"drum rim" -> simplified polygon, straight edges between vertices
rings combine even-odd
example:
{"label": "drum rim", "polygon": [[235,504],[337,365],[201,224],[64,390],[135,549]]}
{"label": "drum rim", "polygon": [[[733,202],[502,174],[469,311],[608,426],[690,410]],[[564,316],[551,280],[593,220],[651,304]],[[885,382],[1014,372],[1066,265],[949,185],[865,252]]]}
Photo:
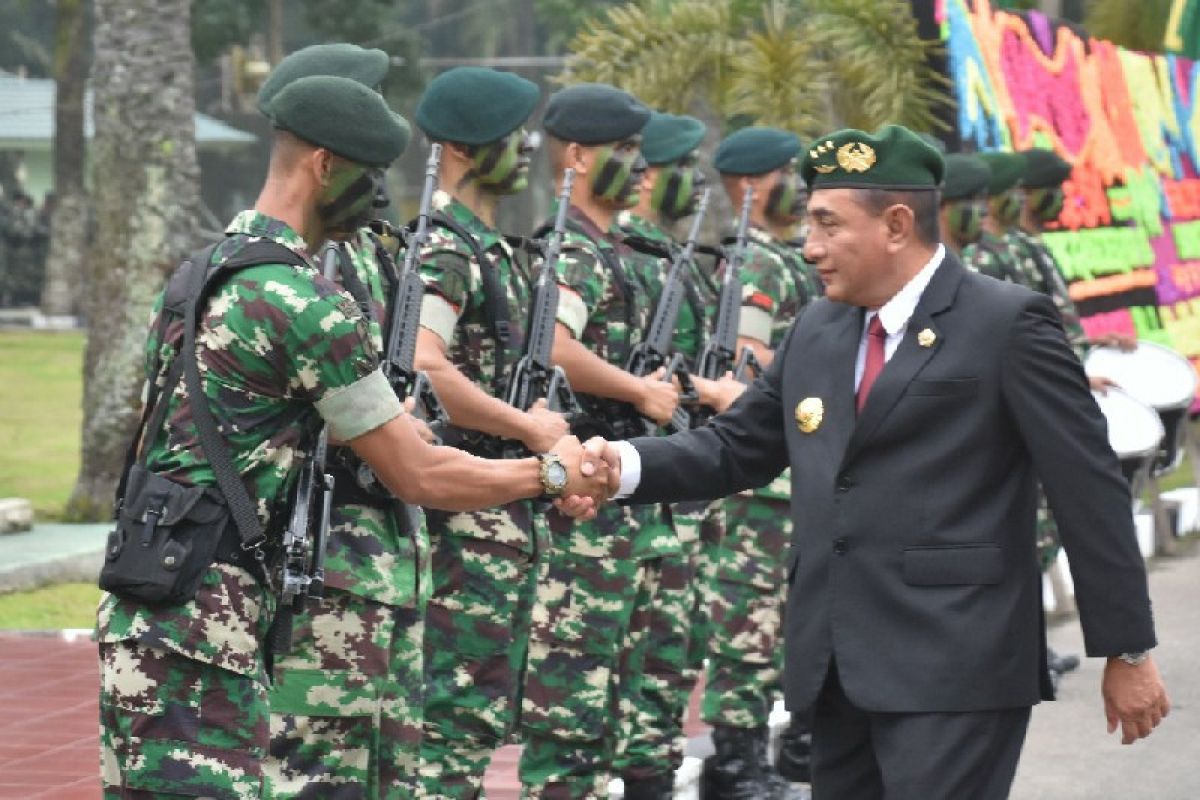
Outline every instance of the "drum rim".
{"label": "drum rim", "polygon": [[[1174,358],[1183,362],[1189,369],[1192,390],[1187,398],[1171,403],[1154,404],[1142,403],[1156,411],[1163,411],[1185,409],[1190,408],[1197,399],[1197,395],[1200,391],[1200,377],[1197,373],[1195,367],[1187,356],[1170,347],[1148,340],[1139,340],[1137,344],[1138,348],[1145,347],[1163,352]],[[1083,361],[1085,372],[1095,353],[1102,351],[1106,351],[1120,355],[1130,355],[1125,351],[1110,345],[1099,345],[1091,349]]]}

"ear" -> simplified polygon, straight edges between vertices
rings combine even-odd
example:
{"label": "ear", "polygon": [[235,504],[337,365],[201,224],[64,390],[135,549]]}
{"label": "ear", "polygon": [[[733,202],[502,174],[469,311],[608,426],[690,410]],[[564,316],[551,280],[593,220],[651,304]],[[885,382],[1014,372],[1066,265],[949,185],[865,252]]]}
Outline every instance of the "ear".
{"label": "ear", "polygon": [[308,157],[309,166],[313,176],[318,185],[324,186],[334,166],[334,157],[331,151],[318,147],[311,151]]}
{"label": "ear", "polygon": [[882,215],[882,220],[885,227],[887,248],[890,253],[899,252],[915,238],[915,214],[909,206],[901,204],[894,204],[885,209]]}
{"label": "ear", "polygon": [[584,176],[588,174],[593,159],[591,149],[584,146],[576,142],[569,142],[566,147],[566,163],[570,166],[574,168],[577,176]]}
{"label": "ear", "polygon": [[652,192],[656,183],[662,167],[648,166],[642,175],[641,182],[641,190],[647,192]]}
{"label": "ear", "polygon": [[471,162],[473,158],[467,146],[459,143],[445,142],[442,150],[443,158],[449,157],[454,160],[462,162]]}

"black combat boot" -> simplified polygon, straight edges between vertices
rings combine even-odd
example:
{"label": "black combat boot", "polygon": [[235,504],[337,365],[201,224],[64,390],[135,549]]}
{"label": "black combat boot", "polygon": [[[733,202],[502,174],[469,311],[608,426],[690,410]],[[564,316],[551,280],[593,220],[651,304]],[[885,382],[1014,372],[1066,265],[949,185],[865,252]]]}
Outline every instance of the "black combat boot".
{"label": "black combat boot", "polygon": [[672,800],[674,793],[674,775],[670,774],[651,778],[623,778],[625,800]]}
{"label": "black combat boot", "polygon": [[712,737],[716,753],[705,761],[701,785],[701,800],[808,800],[809,795],[804,788],[794,786],[775,773],[767,764],[767,727],[749,729],[718,725],[713,728]]}
{"label": "black combat boot", "polygon": [[797,714],[793,714],[791,722],[780,738],[780,748],[776,763],[776,771],[789,781],[799,783],[811,783],[811,733],[806,722]]}
{"label": "black combat boot", "polygon": [[756,745],[760,767],[765,782],[766,792],[763,796],[769,800],[811,800],[811,791],[808,787],[793,783],[789,778],[783,775],[770,765],[768,758],[769,734],[768,729],[763,729],[761,738]]}

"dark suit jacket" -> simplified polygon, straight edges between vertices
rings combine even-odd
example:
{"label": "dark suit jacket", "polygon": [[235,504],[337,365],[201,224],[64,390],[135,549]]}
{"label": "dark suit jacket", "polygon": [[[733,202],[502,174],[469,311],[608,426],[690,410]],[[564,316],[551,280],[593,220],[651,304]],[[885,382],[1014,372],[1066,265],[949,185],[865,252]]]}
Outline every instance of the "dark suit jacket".
{"label": "dark suit jacket", "polygon": [[[854,366],[864,318],[862,309],[821,299],[804,309],[766,372],[729,411],[704,428],[670,437],[633,440],[644,466],[632,503],[722,496],[765,483],[790,464],[794,531],[787,572],[790,586],[785,615],[785,687],[789,709],[807,709],[815,699],[833,658],[848,698],[864,710],[887,712],[966,711],[1031,705],[1039,700],[1044,666],[1040,578],[1035,545],[1035,475],[1043,483],[1070,559],[1088,655],[1104,657],[1155,645],[1145,572],[1132,525],[1129,490],[1106,438],[1106,425],[1049,299],[1026,289],[966,271],[949,253],[923,294],[903,340],[877,380],[860,417],[854,409]],[[795,419],[796,405],[809,396],[824,401],[824,420],[815,432],[802,433]],[[931,346],[920,346],[917,335],[927,329],[937,337]]]}

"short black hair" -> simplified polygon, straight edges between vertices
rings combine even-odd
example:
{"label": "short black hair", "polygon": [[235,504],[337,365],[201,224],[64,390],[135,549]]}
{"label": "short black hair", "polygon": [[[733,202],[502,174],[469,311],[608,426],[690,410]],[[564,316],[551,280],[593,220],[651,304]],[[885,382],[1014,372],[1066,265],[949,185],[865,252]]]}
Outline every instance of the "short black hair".
{"label": "short black hair", "polygon": [[915,228],[918,239],[925,245],[936,245],[940,240],[939,213],[940,193],[937,189],[914,191],[868,188],[855,189],[856,200],[873,215],[879,216],[891,205],[904,205],[910,208],[914,214]]}

